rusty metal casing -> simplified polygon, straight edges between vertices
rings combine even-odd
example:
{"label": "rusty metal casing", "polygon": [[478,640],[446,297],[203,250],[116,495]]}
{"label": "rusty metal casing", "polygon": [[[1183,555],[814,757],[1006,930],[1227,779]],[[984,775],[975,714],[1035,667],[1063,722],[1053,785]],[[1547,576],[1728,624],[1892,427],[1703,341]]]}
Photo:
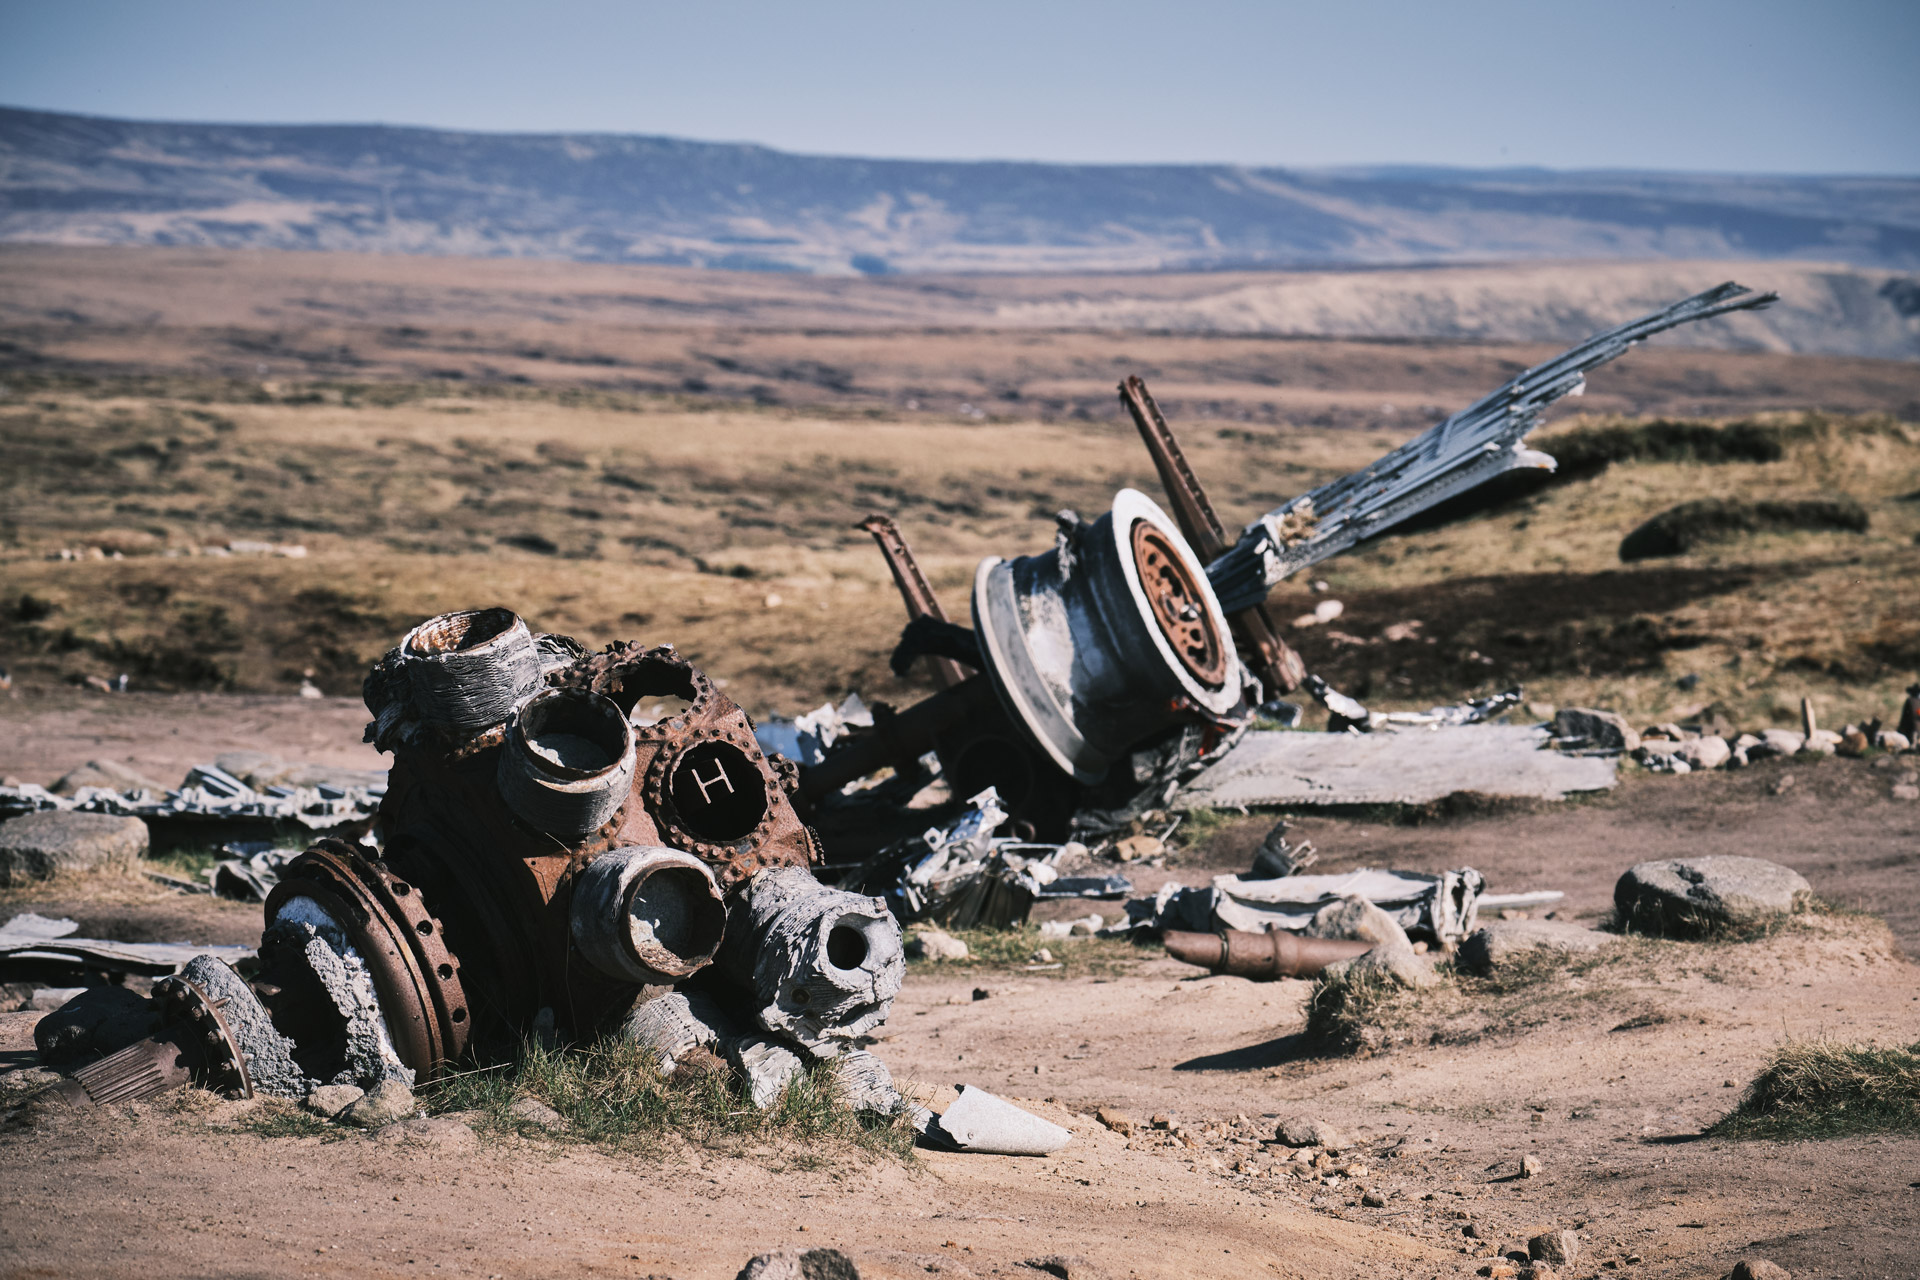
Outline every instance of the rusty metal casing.
{"label": "rusty metal casing", "polygon": [[1265,932],[1222,930],[1216,933],[1167,931],[1162,938],[1170,957],[1221,973],[1257,979],[1316,976],[1328,965],[1362,955],[1373,947],[1372,943],[1347,940],[1310,938],[1280,930]]}

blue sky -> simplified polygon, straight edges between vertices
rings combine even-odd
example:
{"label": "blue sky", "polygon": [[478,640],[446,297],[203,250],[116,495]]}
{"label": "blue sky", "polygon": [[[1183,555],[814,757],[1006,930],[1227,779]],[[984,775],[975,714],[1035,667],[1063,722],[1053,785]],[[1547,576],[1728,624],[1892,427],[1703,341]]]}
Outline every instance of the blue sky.
{"label": "blue sky", "polygon": [[199,0],[0,0],[0,104],[138,118],[264,122],[378,122],[501,131],[612,131],[753,142],[804,152],[909,157],[1328,165],[1393,163],[1920,174],[1920,3],[1875,0],[1534,3],[1369,0],[1311,3],[1006,3],[611,3],[589,0],[265,4]]}

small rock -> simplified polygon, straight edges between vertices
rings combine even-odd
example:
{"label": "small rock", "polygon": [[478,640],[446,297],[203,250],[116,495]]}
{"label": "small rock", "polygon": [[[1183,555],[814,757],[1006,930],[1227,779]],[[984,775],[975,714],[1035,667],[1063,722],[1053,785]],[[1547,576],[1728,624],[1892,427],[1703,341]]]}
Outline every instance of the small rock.
{"label": "small rock", "polygon": [[1054,958],[1050,950],[1043,947],[1034,951],[1031,956],[1031,962],[1043,964],[1052,962]]}
{"label": "small rock", "polygon": [[159,795],[168,790],[165,786],[113,761],[92,760],[70,771],[47,789],[54,794],[66,797],[74,796],[82,787],[101,787],[125,794],[144,791]]}
{"label": "small rock", "polygon": [[522,1096],[509,1105],[507,1112],[509,1118],[550,1131],[556,1131],[566,1127],[565,1119],[555,1109],[538,1099],[528,1096]]}
{"label": "small rock", "polygon": [[340,1118],[361,1128],[379,1129],[412,1116],[416,1109],[414,1096],[406,1084],[394,1078],[389,1078],[382,1081],[364,1096],[346,1109]]}
{"label": "small rock", "polygon": [[1611,940],[1608,935],[1567,922],[1542,920],[1503,920],[1482,927],[1461,943],[1457,955],[1458,965],[1469,972],[1486,974],[1517,957],[1544,950],[1570,954],[1586,954],[1600,951]]}
{"label": "small rock", "polygon": [[37,1067],[20,1067],[0,1073],[0,1101],[10,1104],[14,1101],[60,1082],[62,1078],[58,1073]]}
{"label": "small rock", "polygon": [[1811,887],[1803,877],[1790,869],[1759,859],[1734,854],[1644,862],[1629,869],[1615,885],[1615,907],[1622,921],[1649,932],[1686,936],[1723,926],[1745,926],[1803,909],[1811,896]]}
{"label": "small rock", "polygon": [[1696,770],[1711,770],[1719,768],[1728,762],[1732,754],[1730,746],[1724,738],[1716,735],[1705,735],[1681,744],[1675,754]]}
{"label": "small rock", "polygon": [[1569,746],[1592,750],[1607,750],[1629,753],[1640,747],[1640,735],[1618,714],[1601,710],[1585,708],[1562,708],[1554,718],[1553,735]]}
{"label": "small rock", "polygon": [[1898,800],[1909,801],[1920,800],[1920,786],[1912,783],[1896,783],[1890,789],[1890,798]]}
{"label": "small rock", "polygon": [[153,1033],[158,1027],[157,1014],[150,999],[121,986],[90,987],[38,1021],[33,1030],[35,1044],[46,1065],[71,1066],[121,1050]]}
{"label": "small rock", "polygon": [[1727,1280],[1791,1280],[1791,1274],[1785,1269],[1770,1261],[1762,1259],[1745,1259],[1736,1263]]}
{"label": "small rock", "polygon": [[1023,1266],[1063,1280],[1095,1280],[1096,1273],[1091,1264],[1084,1258],[1072,1255],[1049,1255],[1025,1260]]}
{"label": "small rock", "polygon": [[1874,738],[1874,747],[1889,754],[1904,752],[1910,749],[1913,743],[1905,735],[1893,730],[1883,730]]}
{"label": "small rock", "polygon": [[1364,941],[1377,945],[1406,941],[1406,934],[1397,921],[1376,904],[1363,897],[1355,895],[1346,897],[1319,910],[1303,932],[1309,937]]}
{"label": "small rock", "polygon": [[1530,1259],[1562,1265],[1572,1264],[1579,1252],[1579,1242],[1574,1232],[1566,1230],[1554,1230],[1530,1237],[1527,1248]]}
{"label": "small rock", "polygon": [[365,1091],[353,1085],[324,1085],[311,1090],[302,1103],[307,1109],[330,1119],[337,1117],[365,1096]]}
{"label": "small rock", "polygon": [[1542,1169],[1542,1164],[1536,1156],[1530,1154],[1522,1157],[1519,1177],[1526,1178],[1532,1178],[1538,1176]]}
{"label": "small rock", "polygon": [[1864,731],[1856,726],[1849,725],[1844,730],[1835,751],[1842,756],[1856,758],[1865,755],[1872,746]]}
{"label": "small rock", "polygon": [[1775,796],[1783,795],[1793,787],[1795,779],[1793,774],[1782,774],[1769,787],[1769,793]]}
{"label": "small rock", "polygon": [[1362,1204],[1367,1207],[1376,1208],[1384,1208],[1387,1204],[1386,1198],[1377,1192],[1369,1191],[1362,1194]]}
{"label": "small rock", "polygon": [[1129,862],[1149,859],[1162,855],[1165,851],[1165,847],[1161,840],[1151,835],[1142,834],[1128,837],[1117,842],[1114,848],[1115,857],[1124,862]]}
{"label": "small rock", "polygon": [[1840,735],[1827,730],[1816,730],[1805,736],[1805,740],[1801,749],[1803,753],[1830,756],[1834,755],[1841,741]]}
{"label": "small rock", "polygon": [[1759,735],[1761,742],[1760,747],[1749,749],[1750,756],[1756,757],[1762,753],[1777,756],[1791,756],[1797,754],[1805,744],[1805,736],[1788,730],[1773,728],[1761,730]]}
{"label": "small rock", "polygon": [[785,1250],[758,1255],[749,1261],[736,1276],[735,1280],[859,1280],[859,1274],[852,1260],[836,1249],[814,1249],[805,1251]]}
{"label": "small rock", "polygon": [[1333,1126],[1316,1118],[1297,1116],[1281,1120],[1276,1127],[1276,1138],[1282,1143],[1295,1148],[1316,1147],[1332,1150],[1341,1150],[1352,1146],[1349,1137]]}
{"label": "small rock", "polygon": [[940,961],[947,960],[966,960],[969,956],[969,949],[965,942],[939,929],[919,925],[912,937],[908,939],[905,946],[906,954],[910,957]]}
{"label": "small rock", "polygon": [[146,825],[139,818],[102,814],[52,810],[25,814],[0,823],[0,885],[15,885],[49,878],[57,873],[86,871],[111,866],[130,866],[148,851],[149,841]]}
{"label": "small rock", "polygon": [[1643,747],[1653,740],[1662,740],[1677,744],[1688,741],[1699,735],[1672,722],[1666,722],[1649,727],[1641,732],[1642,743]]}
{"label": "small rock", "polygon": [[1128,1113],[1113,1109],[1101,1108],[1096,1111],[1097,1121],[1110,1130],[1123,1135],[1132,1135],[1134,1128],[1134,1122]]}
{"label": "small rock", "polygon": [[1174,1116],[1169,1113],[1156,1113],[1151,1120],[1151,1124],[1154,1130],[1168,1131],[1174,1128],[1176,1121]]}
{"label": "small rock", "polygon": [[417,1117],[380,1126],[371,1136],[374,1141],[387,1145],[411,1145],[452,1152],[470,1151],[478,1147],[478,1137],[466,1123],[450,1116],[437,1117]]}
{"label": "small rock", "polygon": [[1479,1240],[1487,1238],[1478,1224],[1469,1222],[1463,1229],[1463,1235],[1469,1239]]}
{"label": "small rock", "polygon": [[987,989],[975,987],[971,993],[971,999],[976,1002],[988,999],[991,993]]}

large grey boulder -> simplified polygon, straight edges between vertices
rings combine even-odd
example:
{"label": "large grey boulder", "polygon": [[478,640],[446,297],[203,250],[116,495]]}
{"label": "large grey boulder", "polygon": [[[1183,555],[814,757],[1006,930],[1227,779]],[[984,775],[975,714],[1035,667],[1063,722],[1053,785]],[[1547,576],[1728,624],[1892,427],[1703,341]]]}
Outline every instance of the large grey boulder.
{"label": "large grey boulder", "polygon": [[144,823],[135,817],[50,810],[22,815],[0,823],[0,885],[15,885],[48,878],[57,873],[83,871],[114,865],[127,866],[147,852],[150,836]]}
{"label": "large grey boulder", "polygon": [[1308,931],[1313,936],[1346,938],[1374,943],[1372,949],[1357,957],[1326,966],[1322,976],[1332,981],[1349,982],[1376,979],[1413,990],[1437,985],[1439,979],[1429,959],[1413,950],[1410,939],[1396,920],[1376,904],[1354,895],[1320,909]]}
{"label": "large grey boulder", "polygon": [[96,787],[109,789],[124,794],[146,791],[159,795],[167,791],[166,787],[117,762],[105,760],[91,760],[68,772],[49,788],[53,794],[72,797],[83,787]]}
{"label": "large grey boulder", "polygon": [[1588,750],[1634,752],[1641,744],[1640,734],[1619,714],[1602,710],[1586,708],[1563,708],[1558,711],[1553,721],[1553,735],[1569,746]]}
{"label": "large grey boulder", "polygon": [[1750,926],[1805,908],[1811,898],[1811,885],[1792,869],[1759,859],[1732,854],[1643,862],[1630,868],[1615,885],[1615,907],[1623,924],[1641,931],[1691,937],[1721,928]]}
{"label": "large grey boulder", "polygon": [[1479,929],[1460,944],[1456,959],[1458,966],[1466,971],[1484,975],[1517,958],[1545,951],[1569,955],[1595,953],[1608,944],[1609,936],[1572,923],[1560,921],[1523,919],[1493,922]]}

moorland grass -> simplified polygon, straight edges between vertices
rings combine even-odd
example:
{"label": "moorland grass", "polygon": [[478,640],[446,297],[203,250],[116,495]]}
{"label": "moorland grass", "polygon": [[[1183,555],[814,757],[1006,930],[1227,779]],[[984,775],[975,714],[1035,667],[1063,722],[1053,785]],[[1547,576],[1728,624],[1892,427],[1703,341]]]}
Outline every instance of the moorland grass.
{"label": "moorland grass", "polygon": [[1814,1140],[1866,1133],[1920,1133],[1920,1044],[1898,1047],[1811,1040],[1786,1042],[1750,1084],[1737,1107],[1708,1130],[1713,1135],[1739,1139]]}
{"label": "moorland grass", "polygon": [[[433,1113],[477,1113],[477,1127],[494,1132],[657,1154],[674,1138],[710,1147],[726,1147],[749,1141],[803,1143],[829,1153],[834,1148],[910,1159],[915,1135],[907,1122],[854,1111],[840,1100],[830,1065],[820,1064],[802,1074],[765,1110],[754,1107],[738,1080],[724,1072],[679,1081],[663,1076],[652,1053],[630,1042],[613,1037],[583,1046],[549,1048],[527,1041],[512,1062],[462,1071],[424,1087],[422,1093]],[[565,1124],[549,1129],[510,1114],[514,1102],[531,1097],[554,1109]]]}

